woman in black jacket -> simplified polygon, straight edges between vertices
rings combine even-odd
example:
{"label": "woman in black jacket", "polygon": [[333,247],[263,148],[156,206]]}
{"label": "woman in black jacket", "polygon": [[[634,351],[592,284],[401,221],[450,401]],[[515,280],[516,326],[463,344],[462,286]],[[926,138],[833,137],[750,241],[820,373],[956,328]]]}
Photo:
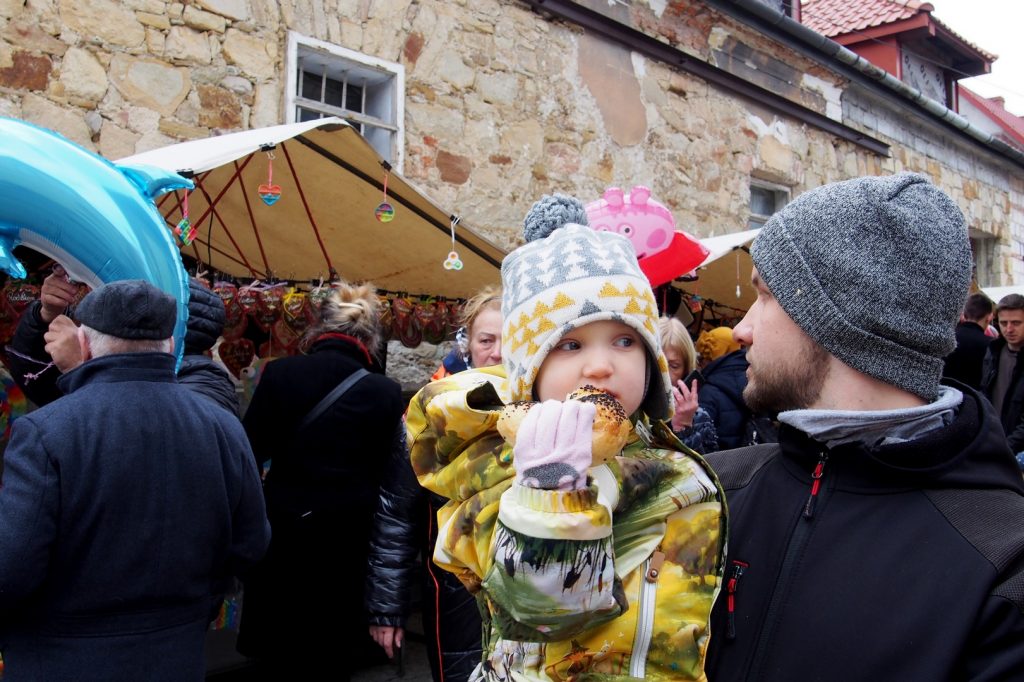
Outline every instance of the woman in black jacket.
{"label": "woman in black jacket", "polygon": [[357,380],[340,396],[328,398],[335,388],[361,370],[374,369],[374,356],[381,343],[379,302],[372,285],[354,286],[339,284],[321,306],[319,322],[305,336],[308,354],[274,360],[267,364],[243,421],[259,465],[272,461],[263,486],[273,536],[266,558],[246,577],[238,651],[259,660],[268,679],[317,679],[348,680],[352,671],[362,665],[375,649],[366,631],[363,598],[367,552],[380,481],[403,406],[398,383],[372,370]]}
{"label": "woman in black jacket", "polygon": [[[417,578],[422,577],[422,617],[432,675],[435,682],[464,682],[481,659],[481,621],[475,600],[454,575],[435,566],[431,559],[437,534],[436,513],[448,500],[428,492],[420,486],[410,464],[403,427],[395,435],[391,458],[380,489],[380,497],[370,549],[366,596],[371,635],[391,658],[404,640],[404,624],[412,605],[412,590]],[[470,299],[462,310],[460,336],[463,340],[453,353],[471,368],[501,364],[501,291],[489,286]],[[445,376],[459,363],[446,360],[433,379]],[[417,562],[417,554],[421,557],[423,572]]]}

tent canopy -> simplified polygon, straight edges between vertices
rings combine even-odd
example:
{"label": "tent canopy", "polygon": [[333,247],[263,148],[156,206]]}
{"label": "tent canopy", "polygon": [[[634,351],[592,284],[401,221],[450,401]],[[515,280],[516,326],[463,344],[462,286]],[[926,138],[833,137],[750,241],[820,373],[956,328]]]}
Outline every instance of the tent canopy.
{"label": "tent canopy", "polygon": [[[452,248],[452,224],[458,216],[440,208],[393,171],[354,128],[341,119],[333,118],[264,128],[176,144],[118,160],[119,165],[145,164],[179,172],[195,180],[197,187],[187,197],[189,219],[198,232],[191,245],[181,247],[183,252],[205,265],[232,276],[312,281],[337,275],[351,281],[368,281],[386,290],[464,298],[486,285],[498,282],[504,251],[459,222],[455,226],[455,251],[462,263],[461,269],[444,268]],[[185,195],[179,192],[158,199],[158,206],[171,228],[181,221]],[[388,202],[394,209],[393,221],[380,223],[374,212],[385,200],[385,182]],[[257,191],[271,184],[280,189],[279,200],[268,206]]]}
{"label": "tent canopy", "polygon": [[701,239],[701,243],[708,249],[710,255],[696,271],[697,279],[693,281],[675,281],[674,286],[708,301],[724,306],[744,311],[750,308],[756,298],[756,290],[751,286],[750,278],[752,263],[749,253],[749,246],[760,231],[759,228],[742,232]]}
{"label": "tent canopy", "polygon": [[982,292],[986,294],[992,301],[998,304],[1000,299],[1010,294],[1020,294],[1024,295],[1024,285],[1007,285],[1009,286],[989,287],[982,288]]}

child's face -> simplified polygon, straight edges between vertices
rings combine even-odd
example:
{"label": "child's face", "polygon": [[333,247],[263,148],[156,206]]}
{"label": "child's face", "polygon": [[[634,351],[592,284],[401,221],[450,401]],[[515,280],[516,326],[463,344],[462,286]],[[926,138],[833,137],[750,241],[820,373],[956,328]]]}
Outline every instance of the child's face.
{"label": "child's face", "polygon": [[542,364],[534,385],[535,395],[541,400],[564,400],[571,391],[586,385],[591,385],[610,393],[621,403],[627,414],[632,415],[643,402],[646,377],[646,350],[640,335],[630,327],[620,322],[606,320],[589,323],[567,333],[549,353]]}

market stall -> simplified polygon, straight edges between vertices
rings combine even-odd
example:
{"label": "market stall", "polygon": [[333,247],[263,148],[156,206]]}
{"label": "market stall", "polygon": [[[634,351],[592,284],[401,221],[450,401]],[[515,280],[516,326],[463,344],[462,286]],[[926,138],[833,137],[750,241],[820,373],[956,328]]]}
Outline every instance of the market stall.
{"label": "market stall", "polygon": [[335,118],[258,129],[172,145],[118,160],[119,164],[145,164],[177,172],[196,181],[195,191],[168,193],[157,204],[173,230],[188,216],[182,232],[183,253],[216,272],[244,279],[311,282],[337,275],[352,281],[371,281],[383,289],[456,298],[468,296],[485,284],[497,282],[504,252],[460,222],[458,214],[441,209],[393,170],[349,123]]}
{"label": "market stall", "polygon": [[457,213],[441,209],[391,168],[350,124],[335,117],[265,128],[176,144],[119,160],[120,164],[153,166],[192,178],[195,190],[169,193],[156,204],[180,242],[182,254],[197,272],[207,272],[228,308],[228,324],[218,354],[237,379],[256,359],[294,353],[303,331],[313,319],[316,302],[335,278],[375,283],[383,300],[390,336],[413,348],[425,340],[438,344],[450,335],[460,300],[499,280],[503,251],[464,225]]}
{"label": "market stall", "polygon": [[681,292],[684,302],[694,318],[713,325],[726,324],[730,326],[746,312],[756,299],[756,291],[750,283],[752,264],[749,247],[760,230],[756,229],[701,239],[701,243],[709,252],[707,259],[693,273],[673,281],[673,287]]}

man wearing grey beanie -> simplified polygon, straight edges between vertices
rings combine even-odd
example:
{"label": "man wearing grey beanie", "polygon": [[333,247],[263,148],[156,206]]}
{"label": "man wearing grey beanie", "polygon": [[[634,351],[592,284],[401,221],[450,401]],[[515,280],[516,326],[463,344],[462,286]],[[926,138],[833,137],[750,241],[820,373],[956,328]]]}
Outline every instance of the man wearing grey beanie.
{"label": "man wearing grey beanie", "polygon": [[748,350],[748,384],[743,396],[752,409],[779,412],[779,442],[709,455],[725,489],[731,515],[725,593],[714,606],[707,668],[708,680],[1020,680],[1024,666],[1024,485],[993,407],[978,392],[962,384],[939,385],[944,358],[955,346],[954,328],[967,295],[972,270],[965,218],[953,201],[921,175],[904,174],[836,182],[807,192],[770,219],[754,242],[752,280],[759,296],[733,334]]}

